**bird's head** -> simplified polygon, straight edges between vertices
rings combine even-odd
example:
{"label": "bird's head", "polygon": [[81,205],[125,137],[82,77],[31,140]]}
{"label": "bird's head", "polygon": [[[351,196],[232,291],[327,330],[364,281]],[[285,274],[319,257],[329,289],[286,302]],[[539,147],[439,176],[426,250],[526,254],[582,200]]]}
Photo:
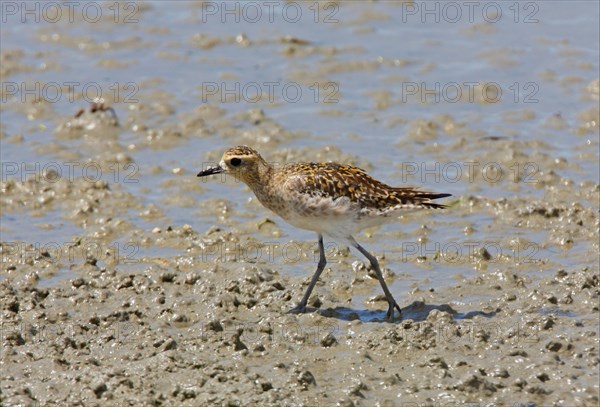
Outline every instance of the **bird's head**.
{"label": "bird's head", "polygon": [[198,173],[197,176],[202,177],[215,174],[224,173],[233,175],[248,185],[251,186],[259,181],[261,172],[268,168],[268,165],[256,150],[246,146],[236,146],[225,151],[219,164],[208,168]]}

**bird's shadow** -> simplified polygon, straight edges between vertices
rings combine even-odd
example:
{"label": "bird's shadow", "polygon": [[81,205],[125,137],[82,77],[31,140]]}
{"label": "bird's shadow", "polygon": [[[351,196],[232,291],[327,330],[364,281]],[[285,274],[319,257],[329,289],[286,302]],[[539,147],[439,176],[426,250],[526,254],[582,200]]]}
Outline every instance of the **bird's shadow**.
{"label": "bird's shadow", "polygon": [[402,309],[402,315],[400,318],[395,311],[394,317],[391,321],[386,318],[387,310],[380,310],[354,309],[345,307],[341,307],[322,309],[307,307],[307,312],[315,312],[324,317],[347,321],[358,320],[371,323],[383,322],[400,323],[406,320],[411,320],[415,322],[425,321],[433,310],[437,310],[449,313],[456,319],[460,320],[465,319],[470,319],[478,315],[488,318],[495,316],[496,312],[486,312],[477,310],[464,313],[460,313],[447,304],[442,304],[438,305],[432,304],[426,304],[420,301],[416,301]]}

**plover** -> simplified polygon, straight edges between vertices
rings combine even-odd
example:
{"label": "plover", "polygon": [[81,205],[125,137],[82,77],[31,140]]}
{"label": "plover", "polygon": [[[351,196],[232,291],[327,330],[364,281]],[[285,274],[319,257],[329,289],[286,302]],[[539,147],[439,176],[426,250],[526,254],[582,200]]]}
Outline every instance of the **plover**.
{"label": "plover", "polygon": [[291,225],[316,232],[318,236],[319,260],[317,268],[301,301],[289,312],[296,313],[305,312],[308,299],[326,264],[323,235],[353,247],[367,258],[381,285],[388,303],[387,318],[392,320],[395,308],[401,314],[401,310],[386,284],[377,259],[356,241],[352,235],[366,228],[384,224],[406,212],[421,209],[441,209],[447,206],[431,202],[435,199],[447,197],[451,194],[426,192],[410,187],[391,187],[373,178],[360,168],[331,162],[319,163],[296,163],[276,168],[263,159],[258,152],[248,146],[237,146],[227,150],[218,165],[201,171],[197,176],[201,177],[222,173],[229,173],[245,183],[254,193],[261,204],[278,215]]}

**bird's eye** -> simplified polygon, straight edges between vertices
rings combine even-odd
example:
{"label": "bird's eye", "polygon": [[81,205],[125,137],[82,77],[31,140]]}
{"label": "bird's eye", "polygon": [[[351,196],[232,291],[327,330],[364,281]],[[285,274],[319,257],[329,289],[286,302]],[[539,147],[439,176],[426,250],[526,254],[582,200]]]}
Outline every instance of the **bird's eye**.
{"label": "bird's eye", "polygon": [[235,167],[239,166],[240,165],[242,161],[241,159],[236,157],[237,158],[233,158],[230,160],[230,164]]}

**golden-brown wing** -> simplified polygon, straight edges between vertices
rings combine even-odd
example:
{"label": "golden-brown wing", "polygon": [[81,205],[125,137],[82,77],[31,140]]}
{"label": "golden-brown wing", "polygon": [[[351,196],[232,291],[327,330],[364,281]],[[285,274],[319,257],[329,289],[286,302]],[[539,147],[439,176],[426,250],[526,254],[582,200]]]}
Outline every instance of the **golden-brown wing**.
{"label": "golden-brown wing", "polygon": [[387,185],[371,177],[363,170],[356,167],[334,163],[303,163],[289,165],[284,168],[286,174],[294,174],[293,188],[298,192],[312,196],[336,199],[342,197],[348,197],[351,202],[359,204],[363,208],[381,209],[393,207],[400,205],[421,206],[431,208],[442,208],[446,206],[430,202],[433,199],[450,196],[450,194],[443,194],[424,192],[410,187],[396,188]]}

